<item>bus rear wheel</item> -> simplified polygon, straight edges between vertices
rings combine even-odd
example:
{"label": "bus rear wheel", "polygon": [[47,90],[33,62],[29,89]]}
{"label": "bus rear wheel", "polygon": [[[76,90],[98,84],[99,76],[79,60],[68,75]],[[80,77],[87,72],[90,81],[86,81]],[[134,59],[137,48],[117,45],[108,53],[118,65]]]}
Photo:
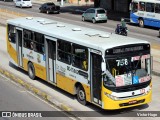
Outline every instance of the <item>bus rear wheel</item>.
{"label": "bus rear wheel", "polygon": [[29,77],[33,80],[35,79],[35,69],[32,63],[30,62],[28,65],[28,73]]}
{"label": "bus rear wheel", "polygon": [[144,23],[143,19],[139,19],[139,25],[142,29],[144,27]]}
{"label": "bus rear wheel", "polygon": [[77,88],[77,98],[78,102],[82,104],[82,105],[86,105],[87,103],[86,99],[86,95],[84,89],[80,84]]}

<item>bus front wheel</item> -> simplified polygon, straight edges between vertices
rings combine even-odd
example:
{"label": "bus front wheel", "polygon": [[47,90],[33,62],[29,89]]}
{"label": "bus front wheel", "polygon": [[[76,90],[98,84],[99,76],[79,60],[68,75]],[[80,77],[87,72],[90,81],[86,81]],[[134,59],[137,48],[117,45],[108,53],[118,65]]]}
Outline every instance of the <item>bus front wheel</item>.
{"label": "bus front wheel", "polygon": [[139,26],[143,28],[144,27],[144,23],[143,19],[139,19]]}
{"label": "bus front wheel", "polygon": [[86,99],[86,95],[84,89],[80,84],[77,88],[77,98],[78,102],[82,104],[82,105],[86,105],[87,103]]}
{"label": "bus front wheel", "polygon": [[32,63],[30,62],[28,65],[28,73],[29,77],[33,80],[35,79],[35,69]]}

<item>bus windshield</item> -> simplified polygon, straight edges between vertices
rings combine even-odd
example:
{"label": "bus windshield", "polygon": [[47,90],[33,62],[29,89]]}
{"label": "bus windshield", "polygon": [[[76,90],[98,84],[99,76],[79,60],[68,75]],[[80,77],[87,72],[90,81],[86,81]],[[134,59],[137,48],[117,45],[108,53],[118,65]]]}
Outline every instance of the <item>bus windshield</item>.
{"label": "bus windshield", "polygon": [[107,77],[110,75],[107,75],[107,74],[103,76],[104,80],[104,86],[117,87],[130,85],[142,83],[150,80],[150,66],[151,64],[150,59],[150,55],[148,54],[141,54],[137,56],[123,57],[115,57],[107,59],[106,60],[106,64],[108,72],[112,74],[111,75],[114,77]]}

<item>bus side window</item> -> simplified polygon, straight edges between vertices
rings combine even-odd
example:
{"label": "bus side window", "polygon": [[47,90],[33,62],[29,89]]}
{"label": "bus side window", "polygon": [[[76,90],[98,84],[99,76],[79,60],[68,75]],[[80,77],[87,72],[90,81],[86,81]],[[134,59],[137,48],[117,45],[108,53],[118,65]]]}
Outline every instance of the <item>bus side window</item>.
{"label": "bus side window", "polygon": [[158,4],[155,4],[155,13],[160,13],[160,4],[156,3]]}
{"label": "bus side window", "polygon": [[34,47],[33,37],[33,33],[32,32],[28,30],[24,30],[23,34],[24,44],[23,45],[25,48],[33,50],[35,46]]}
{"label": "bus side window", "polygon": [[139,10],[141,11],[145,11],[145,2],[140,2],[139,5]]}
{"label": "bus side window", "polygon": [[39,33],[34,32],[34,48],[33,46],[34,51],[35,51],[41,54],[44,54],[44,50],[45,52],[44,47],[44,35]]}
{"label": "bus side window", "polygon": [[131,6],[132,12],[137,12],[138,10],[138,3],[133,2],[131,5],[132,7]]}
{"label": "bus side window", "polygon": [[10,42],[15,43],[16,43],[16,32],[14,31],[16,31],[14,26],[10,25],[8,25],[8,37]]}
{"label": "bus side window", "polygon": [[88,69],[88,49],[85,47],[79,45],[73,44],[73,52],[72,59],[73,57],[72,64],[72,65],[83,70],[87,71]]}
{"label": "bus side window", "polygon": [[57,44],[58,52],[57,51],[58,55],[58,58],[57,59],[62,62],[69,64],[71,64],[71,43],[61,40],[58,40]]}
{"label": "bus side window", "polygon": [[154,3],[146,3],[146,12],[154,12]]}

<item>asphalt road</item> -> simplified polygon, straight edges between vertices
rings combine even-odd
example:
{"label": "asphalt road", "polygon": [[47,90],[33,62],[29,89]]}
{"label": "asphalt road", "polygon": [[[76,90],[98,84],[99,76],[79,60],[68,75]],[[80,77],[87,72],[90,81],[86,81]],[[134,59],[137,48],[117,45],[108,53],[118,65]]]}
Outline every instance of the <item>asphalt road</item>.
{"label": "asphalt road", "polygon": [[[30,16],[34,16],[43,17],[56,20],[58,21],[70,23],[75,24],[80,26],[84,26],[88,27],[105,31],[114,33],[115,29],[117,24],[121,22],[118,21],[110,20],[109,19],[107,23],[100,23],[94,24],[90,22],[82,22],[81,19],[81,14],[76,14],[76,12],[70,12],[74,10],[74,11],[77,10],[76,8],[72,6],[72,7],[67,6],[61,7],[62,12],[59,14],[49,14],[49,15],[44,13],[40,13],[39,10],[40,4],[33,4],[33,7],[31,8],[26,8],[20,9],[22,8],[17,8],[15,7],[13,2],[6,2],[0,1],[0,8],[4,8],[8,9],[12,11],[16,11],[22,13],[24,13]],[[146,40],[150,42],[153,42],[160,43],[160,40],[158,36],[159,34],[157,29],[146,27],[148,28],[141,28],[137,26],[132,24],[128,24],[127,26],[129,30],[128,36],[129,36]]]}
{"label": "asphalt road", "polygon": [[[46,83],[38,79],[38,80],[33,81],[29,79],[27,74],[24,71],[20,70],[14,66],[9,66],[8,63],[8,59],[6,51],[6,44],[4,36],[2,36],[2,38],[0,48],[0,54],[3,58],[0,64],[1,66],[6,65],[6,69],[10,69],[12,71],[16,72],[17,75],[33,84],[37,87],[44,90],[54,97],[58,100],[67,104],[72,107],[76,110],[85,111],[96,111],[98,112],[95,113],[100,114],[98,111],[99,110],[101,109],[91,104],[87,105],[89,106],[84,106],[78,103],[74,96],[72,96],[54,87],[52,87]],[[79,25],[98,29],[106,31],[111,31],[113,32],[116,25],[117,21],[112,21],[110,20],[106,23],[99,23],[94,25],[94,24],[87,22],[82,22],[81,20],[81,16],[68,13],[62,13],[58,15],[57,14],[51,15],[53,14],[50,15],[39,13],[38,9],[39,5],[38,4],[34,4],[33,8],[29,9],[24,9],[16,8],[11,4],[13,3],[5,3],[5,5],[4,5],[0,3],[0,8],[6,8],[11,10],[16,11],[35,16],[46,17],[46,18],[55,19],[64,22],[64,21],[70,23]],[[156,76],[153,76],[153,98],[152,102],[147,105],[126,109],[120,111],[116,111],[110,112],[107,111],[103,114],[108,114],[114,117],[114,114],[117,114],[119,117],[122,116],[128,112],[133,111],[155,111],[159,110],[160,106],[159,102],[160,96],[159,92],[160,78]],[[157,42],[159,43],[159,38],[156,37],[157,33],[156,34],[157,30],[145,28],[140,28],[136,26],[128,26],[130,31],[129,36],[139,37],[140,38],[148,40],[148,41]],[[110,118],[120,120],[120,119],[125,120],[143,120],[143,119],[147,120],[154,119],[154,120],[157,118],[143,118],[139,117],[135,118],[133,117],[127,118],[129,117],[123,117],[119,118],[115,117],[117,118]],[[96,118],[90,118],[93,120],[98,119]],[[100,119],[106,119],[104,115],[104,118],[98,118]],[[90,119],[89,118],[85,118],[88,119]]]}
{"label": "asphalt road", "polygon": [[[42,111],[48,111],[48,113],[52,111],[56,111],[57,112],[52,112],[52,116],[59,116],[61,117],[55,117],[39,118],[37,119],[54,120],[70,120],[69,116],[68,118],[66,114],[66,113],[61,112],[60,110],[52,106],[46,102],[36,96],[17,84],[1,76],[0,77],[0,111],[16,111],[20,111],[25,113],[25,111],[33,111],[34,114],[34,111]],[[0,118],[0,120],[11,120],[14,118],[7,118],[3,117],[5,118]],[[40,112],[40,114],[38,114],[39,117],[45,115],[47,116],[47,113],[45,114],[43,114]],[[32,118],[27,118],[27,120],[31,120],[34,118],[30,117]],[[13,116],[15,116],[14,114]],[[15,119],[17,119],[16,117]],[[0,113],[1,115],[1,112]]]}

